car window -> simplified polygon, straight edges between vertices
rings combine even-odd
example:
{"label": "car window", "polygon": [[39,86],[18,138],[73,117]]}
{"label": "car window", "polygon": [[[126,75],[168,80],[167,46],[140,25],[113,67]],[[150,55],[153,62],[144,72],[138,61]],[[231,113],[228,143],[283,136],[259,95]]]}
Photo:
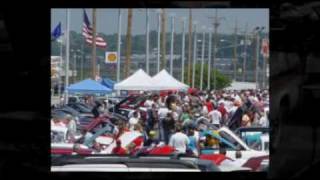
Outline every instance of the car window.
{"label": "car window", "polygon": [[[224,131],[220,131],[219,134],[220,136],[228,141],[232,144],[238,149],[243,150],[244,148],[235,140],[237,139],[235,139],[231,136],[225,132]],[[224,143],[223,144],[227,146],[225,147],[229,150],[236,150],[234,149],[228,145]]]}

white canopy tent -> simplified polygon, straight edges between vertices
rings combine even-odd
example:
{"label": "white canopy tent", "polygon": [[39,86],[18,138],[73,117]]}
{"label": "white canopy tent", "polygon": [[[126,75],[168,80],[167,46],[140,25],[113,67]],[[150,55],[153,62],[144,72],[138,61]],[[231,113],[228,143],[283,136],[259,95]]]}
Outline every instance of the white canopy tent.
{"label": "white canopy tent", "polygon": [[163,70],[159,72],[159,73],[152,77],[152,79],[154,83],[154,87],[158,90],[167,90],[174,89],[181,90],[185,90],[189,88],[189,86],[179,81],[173,77],[164,69]]}
{"label": "white canopy tent", "polygon": [[115,90],[155,90],[155,89],[152,78],[141,69],[140,69],[127,78],[118,83],[115,84],[114,87]]}
{"label": "white canopy tent", "polygon": [[252,89],[256,89],[256,83],[250,82],[234,82],[236,81],[232,82],[231,86],[230,86],[224,89],[229,90],[239,90]]}

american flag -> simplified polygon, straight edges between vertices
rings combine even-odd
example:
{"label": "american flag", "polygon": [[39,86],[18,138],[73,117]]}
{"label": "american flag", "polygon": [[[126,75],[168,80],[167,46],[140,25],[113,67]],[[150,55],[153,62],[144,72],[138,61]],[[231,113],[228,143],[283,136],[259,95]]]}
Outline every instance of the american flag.
{"label": "american flag", "polygon": [[[87,15],[85,9],[84,11],[84,20],[83,25],[82,34],[85,38],[87,43],[89,43],[91,46],[93,43],[93,30],[90,24],[90,22]],[[105,40],[101,37],[97,35],[96,36],[96,46],[102,48],[106,48],[107,44]]]}

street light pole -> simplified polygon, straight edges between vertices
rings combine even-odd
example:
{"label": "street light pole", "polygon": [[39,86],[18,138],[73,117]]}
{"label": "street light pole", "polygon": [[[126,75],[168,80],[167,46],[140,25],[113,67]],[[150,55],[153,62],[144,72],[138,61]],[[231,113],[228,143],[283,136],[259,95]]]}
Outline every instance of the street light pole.
{"label": "street light pole", "polygon": [[174,17],[172,14],[171,19],[171,42],[170,57],[170,73],[173,77],[173,50],[174,46],[173,48],[174,44]]}
{"label": "street light pole", "polygon": [[76,50],[74,50],[74,56],[73,60],[74,58],[73,69],[73,83],[77,82],[76,81],[76,61],[77,55],[76,54]]}
{"label": "street light pole", "polygon": [[234,53],[233,66],[234,70],[233,68],[233,80],[236,81],[237,71],[237,31],[238,29],[237,24],[237,20],[235,21],[234,36]]}
{"label": "street light pole", "polygon": [[181,80],[183,84],[184,82],[184,78],[185,62],[185,21],[187,20],[183,19],[182,22],[183,28],[182,33],[183,31],[182,36],[182,69]]}
{"label": "street light pole", "polygon": [[201,51],[202,49],[201,54],[201,64],[200,79],[200,90],[203,90],[203,76],[204,64],[204,60],[205,44],[205,27],[203,27],[204,30],[203,33],[202,47]]}
{"label": "street light pole", "polygon": [[160,69],[160,45],[161,29],[161,12],[159,12],[158,17],[158,30],[157,45],[157,73],[159,73]]}
{"label": "street light pole", "polygon": [[149,74],[149,11],[150,10],[146,9],[146,73]]}
{"label": "street light pole", "polygon": [[247,53],[247,44],[248,40],[247,31],[248,23],[246,23],[245,28],[245,35],[244,46],[244,50],[243,65],[243,69],[242,73],[243,73],[242,81],[245,82],[246,78],[245,75],[246,77],[246,69]]}
{"label": "street light pole", "polygon": [[259,60],[259,43],[260,41],[259,36],[259,32],[256,32],[256,66],[255,70],[256,68],[255,75],[256,89],[260,88],[259,87],[258,80],[258,76]]}
{"label": "street light pole", "polygon": [[194,28],[194,37],[193,52],[193,61],[192,76],[192,88],[194,88],[195,80],[195,66],[197,58],[197,27],[195,23]]}
{"label": "street light pole", "polygon": [[208,53],[208,68],[207,77],[208,75],[207,80],[207,89],[210,90],[210,79],[211,75],[210,77],[211,73],[211,56],[212,40],[212,28],[210,28],[209,31],[209,38]]}

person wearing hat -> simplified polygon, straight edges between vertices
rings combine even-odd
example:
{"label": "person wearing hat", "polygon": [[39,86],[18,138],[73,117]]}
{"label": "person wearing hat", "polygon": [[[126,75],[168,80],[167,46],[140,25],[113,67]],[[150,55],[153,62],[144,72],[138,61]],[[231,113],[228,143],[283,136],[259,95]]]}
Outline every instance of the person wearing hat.
{"label": "person wearing hat", "polygon": [[116,140],[116,147],[113,148],[111,153],[114,154],[119,155],[123,155],[127,154],[127,150],[121,146],[121,140],[117,139],[119,140]]}

